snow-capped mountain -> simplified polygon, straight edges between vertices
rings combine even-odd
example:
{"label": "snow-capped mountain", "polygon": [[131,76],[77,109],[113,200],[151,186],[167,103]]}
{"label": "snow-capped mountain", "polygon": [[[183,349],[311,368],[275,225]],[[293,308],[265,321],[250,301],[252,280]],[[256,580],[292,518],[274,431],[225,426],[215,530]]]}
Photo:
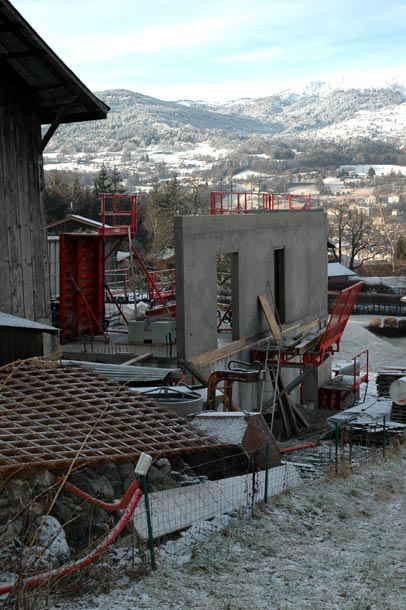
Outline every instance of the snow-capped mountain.
{"label": "snow-capped mountain", "polygon": [[224,142],[254,136],[277,139],[290,138],[311,140],[345,140],[359,137],[385,141],[400,146],[404,144],[406,129],[406,84],[401,81],[392,81],[384,86],[364,88],[349,87],[350,83],[330,83],[316,80],[298,91],[288,90],[275,95],[254,99],[244,99],[218,104],[201,101],[183,100],[176,102],[165,101],[126,90],[108,90],[96,94],[111,107],[106,121],[101,121],[61,126],[47,147],[47,152],[74,152],[95,153],[99,150],[109,150],[117,153],[152,144],[173,145],[180,143],[198,143],[221,137]]}

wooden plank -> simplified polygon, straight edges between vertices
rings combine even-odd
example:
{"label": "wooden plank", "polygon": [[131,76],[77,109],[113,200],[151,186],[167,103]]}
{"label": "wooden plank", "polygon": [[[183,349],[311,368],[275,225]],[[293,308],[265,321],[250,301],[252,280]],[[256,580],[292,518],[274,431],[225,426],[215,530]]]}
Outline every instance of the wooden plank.
{"label": "wooden plank", "polygon": [[[283,429],[287,438],[291,438],[291,429],[287,412],[286,411],[284,403],[282,401],[282,397],[278,397],[277,403],[279,408],[279,414],[281,418],[282,422]],[[276,379],[277,373],[271,365],[269,365],[269,371],[274,390],[274,392],[280,393],[279,382],[279,375],[278,378],[278,383]]]}
{"label": "wooden plank", "polygon": [[0,303],[0,310],[11,314],[11,284],[8,247],[7,220],[7,216],[8,196],[6,184],[6,179],[8,168],[8,158],[10,154],[6,137],[7,117],[4,109],[7,105],[3,102],[4,88],[0,86],[0,175],[4,177],[0,182],[0,209],[2,213],[0,227],[0,276],[1,280]]}
{"label": "wooden plank", "polygon": [[131,365],[135,363],[141,362],[153,356],[153,352],[146,352],[146,353],[138,355],[120,364],[125,365]]}
{"label": "wooden plank", "polygon": [[322,318],[318,318],[308,322],[304,323],[297,323],[290,326],[285,326],[284,324],[283,330],[283,334],[296,332],[296,334],[303,334],[308,331],[314,328],[314,332],[323,329],[326,325],[327,320],[327,316]]}
{"label": "wooden plank", "polygon": [[250,345],[249,341],[245,339],[241,339],[219,348],[206,352],[188,360],[192,364],[198,367],[203,366],[224,358],[235,353],[239,352]]}
{"label": "wooden plank", "polygon": [[302,413],[299,410],[296,405],[292,403],[292,408],[297,421],[302,425],[302,427],[308,428],[309,427],[309,423]]}
{"label": "wooden plank", "polygon": [[280,328],[277,322],[266,295],[259,295],[258,298],[272,333],[277,343],[281,343],[282,337],[282,333]]}
{"label": "wooden plank", "polygon": [[208,379],[207,375],[204,375],[203,373],[194,363],[180,359],[178,363],[182,366],[188,371],[201,383],[205,386],[207,387],[208,383]]}
{"label": "wooden plank", "polygon": [[324,331],[320,331],[320,332],[316,334],[308,335],[308,337],[304,337],[304,339],[298,344],[296,346],[297,353],[300,354],[306,353],[309,349],[311,349],[317,345]]}

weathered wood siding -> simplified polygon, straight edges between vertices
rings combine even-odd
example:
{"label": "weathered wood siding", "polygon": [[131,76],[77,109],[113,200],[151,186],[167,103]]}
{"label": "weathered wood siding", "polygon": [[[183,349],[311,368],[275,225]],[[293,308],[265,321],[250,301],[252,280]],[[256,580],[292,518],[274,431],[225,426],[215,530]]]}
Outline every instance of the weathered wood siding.
{"label": "weathered wood siding", "polygon": [[5,312],[34,320],[49,320],[50,301],[49,296],[48,261],[45,214],[42,201],[43,183],[41,144],[41,126],[32,101],[26,94],[5,75],[0,76],[0,310]]}

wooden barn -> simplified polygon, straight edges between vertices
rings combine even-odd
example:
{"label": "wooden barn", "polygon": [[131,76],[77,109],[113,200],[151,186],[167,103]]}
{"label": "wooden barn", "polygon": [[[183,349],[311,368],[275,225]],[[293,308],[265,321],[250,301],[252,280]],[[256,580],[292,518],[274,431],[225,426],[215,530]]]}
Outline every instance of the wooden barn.
{"label": "wooden barn", "polygon": [[0,83],[0,301],[0,311],[32,320],[47,323],[50,319],[50,300],[46,224],[43,203],[43,176],[42,153],[53,134],[60,124],[106,118],[109,108],[89,91],[86,87],[46,44],[7,0],[0,0],[0,48],[1,60]]}

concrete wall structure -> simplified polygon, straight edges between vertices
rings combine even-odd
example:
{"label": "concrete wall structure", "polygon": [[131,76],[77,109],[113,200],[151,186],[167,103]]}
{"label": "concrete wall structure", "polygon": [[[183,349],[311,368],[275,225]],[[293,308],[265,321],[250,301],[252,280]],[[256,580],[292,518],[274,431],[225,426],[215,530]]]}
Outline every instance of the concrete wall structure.
{"label": "concrete wall structure", "polygon": [[243,215],[201,216],[183,216],[175,218],[175,231],[178,357],[188,359],[217,348],[218,342],[216,313],[217,307],[217,256],[223,254],[231,255],[233,319],[233,340],[244,339],[256,339],[269,334],[269,328],[258,300],[258,295],[266,294],[270,303],[275,301],[275,250],[283,250],[285,315],[283,327],[298,323],[304,323],[327,316],[327,215],[320,209],[309,210],[281,210]]}

